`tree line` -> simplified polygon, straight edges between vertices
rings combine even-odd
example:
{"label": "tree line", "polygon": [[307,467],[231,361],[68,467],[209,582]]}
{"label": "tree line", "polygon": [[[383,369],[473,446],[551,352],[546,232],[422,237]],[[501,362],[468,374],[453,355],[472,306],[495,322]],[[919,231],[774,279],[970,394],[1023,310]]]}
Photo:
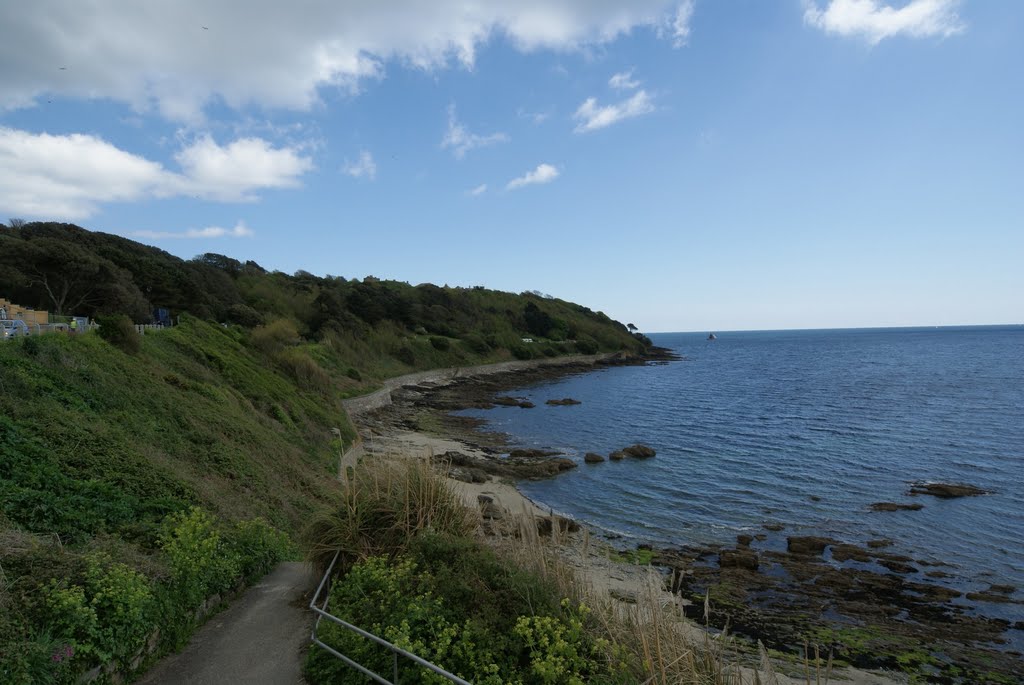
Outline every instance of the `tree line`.
{"label": "tree line", "polygon": [[185,261],[164,251],[119,236],[91,231],[68,223],[11,221],[7,226],[0,225],[0,294],[19,305],[45,309],[60,315],[93,316],[124,314],[137,323],[150,323],[157,308],[168,310],[172,316],[185,313],[207,320],[253,328],[281,318],[292,320],[302,336],[318,340],[331,333],[360,334],[383,328],[403,333],[462,339],[479,350],[518,347],[523,337],[573,344],[582,352],[625,349],[638,350],[646,342],[601,312],[534,292],[517,295],[479,287],[457,288],[383,280],[369,276],[360,280],[315,275],[301,270],[293,274],[266,270],[254,261],[243,261],[210,252]]}

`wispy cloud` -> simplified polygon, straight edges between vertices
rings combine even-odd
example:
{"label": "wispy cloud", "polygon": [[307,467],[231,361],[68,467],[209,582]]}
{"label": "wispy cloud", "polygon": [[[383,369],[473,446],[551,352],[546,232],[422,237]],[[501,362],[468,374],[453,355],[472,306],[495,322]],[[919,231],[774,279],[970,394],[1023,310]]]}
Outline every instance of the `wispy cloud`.
{"label": "wispy cloud", "polygon": [[377,166],[370,151],[363,150],[360,154],[359,158],[354,162],[346,162],[342,169],[342,172],[355,178],[367,177],[371,180],[375,179],[377,171]]}
{"label": "wispy cloud", "polygon": [[484,194],[487,190],[488,187],[486,183],[477,186],[469,191],[468,190],[468,194],[472,196],[478,196]]}
{"label": "wispy cloud", "polygon": [[480,135],[469,132],[457,119],[455,105],[453,104],[448,106],[448,127],[445,135],[441,143],[441,148],[452,148],[455,158],[462,159],[467,152],[473,149],[483,147],[502,142],[510,140],[506,134],[499,132],[487,135]]}
{"label": "wispy cloud", "polygon": [[546,163],[542,163],[533,170],[528,172],[522,176],[511,180],[506,187],[507,190],[513,190],[528,185],[549,183],[559,176],[559,170],[552,165]]}
{"label": "wispy cloud", "polygon": [[634,69],[614,74],[608,81],[609,86],[618,90],[631,90],[637,88],[641,85],[641,81],[633,79]]}
{"label": "wispy cloud", "polygon": [[960,33],[966,29],[955,10],[960,0],[912,0],[899,9],[881,3],[876,0],[830,0],[824,10],[820,9],[816,0],[805,0],[804,22],[828,33],[844,36],[863,36],[872,46],[884,39],[899,35],[905,35],[916,38],[938,36],[946,37]]}
{"label": "wispy cloud", "polygon": [[695,7],[695,0],[683,0],[678,7],[672,22],[673,45],[677,48],[684,47],[688,42],[691,31],[690,24]]}
{"label": "wispy cloud", "polygon": [[203,228],[192,228],[179,232],[149,231],[145,230],[137,231],[132,234],[137,237],[153,239],[198,239],[229,238],[245,238],[252,237],[255,233],[240,219],[233,228],[227,228],[216,226],[211,226]]}
{"label": "wispy cloud", "polygon": [[626,119],[640,116],[655,111],[652,99],[645,90],[639,90],[629,98],[621,102],[605,106],[598,106],[596,98],[592,97],[584,101],[577,110],[573,117],[579,122],[574,131],[578,133],[585,133],[606,127]]}
{"label": "wispy cloud", "polygon": [[531,121],[533,124],[538,125],[547,120],[550,116],[550,112],[546,111],[533,112],[529,111],[522,107],[517,109],[517,117]]}

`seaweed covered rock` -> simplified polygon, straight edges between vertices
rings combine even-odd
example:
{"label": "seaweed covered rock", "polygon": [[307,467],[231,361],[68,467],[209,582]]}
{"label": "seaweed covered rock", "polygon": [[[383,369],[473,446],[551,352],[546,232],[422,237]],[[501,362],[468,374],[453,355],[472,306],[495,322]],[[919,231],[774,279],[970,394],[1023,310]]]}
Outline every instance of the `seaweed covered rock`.
{"label": "seaweed covered rock", "polygon": [[635,444],[625,448],[621,451],[627,456],[635,458],[650,458],[656,456],[656,451],[651,447],[641,444]]}
{"label": "seaweed covered rock", "polygon": [[945,499],[988,494],[990,492],[972,485],[966,484],[934,483],[916,483],[911,486],[910,494],[925,494]]}

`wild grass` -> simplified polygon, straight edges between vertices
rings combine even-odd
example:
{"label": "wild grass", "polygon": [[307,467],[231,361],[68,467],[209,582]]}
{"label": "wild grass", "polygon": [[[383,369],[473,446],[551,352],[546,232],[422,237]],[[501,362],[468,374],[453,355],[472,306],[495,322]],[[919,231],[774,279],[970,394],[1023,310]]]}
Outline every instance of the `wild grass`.
{"label": "wild grass", "polygon": [[[680,599],[665,590],[663,577],[652,567],[636,568],[635,602],[618,601],[597,578],[623,563],[610,561],[603,550],[592,549],[587,534],[570,536],[555,526],[551,537],[542,537],[533,518],[525,513],[504,518],[497,537],[474,537],[480,529],[479,513],[468,510],[445,479],[423,459],[392,457],[367,462],[350,472],[342,505],[318,518],[305,535],[308,558],[323,567],[339,549],[345,570],[357,567],[365,560],[388,558],[396,566],[418,558],[418,571],[435,582],[439,572],[470,578],[490,574],[474,567],[484,558],[469,550],[490,547],[509,573],[532,580],[518,582],[520,599],[533,595],[563,599],[567,607],[580,607],[589,639],[604,652],[597,660],[618,677],[600,682],[641,683],[645,685],[767,685],[779,682],[768,653],[761,645],[753,652],[725,631],[717,633],[684,617]],[[460,561],[442,560],[452,567],[444,571],[422,561],[423,539],[432,540],[434,534],[463,542],[446,545],[461,545]],[[824,665],[820,655],[807,646],[802,666],[807,685],[827,685],[831,676],[831,658]],[[511,601],[500,604],[507,611],[523,611],[523,604]],[[713,609],[707,598],[704,606],[706,621]],[[343,616],[359,625],[360,616]]]}
{"label": "wild grass", "polygon": [[318,566],[325,567],[336,552],[341,551],[342,568],[347,568],[355,561],[375,556],[395,557],[401,555],[418,534],[425,531],[454,536],[466,536],[474,529],[476,522],[470,511],[465,508],[447,480],[437,476],[427,459],[375,459],[371,467],[362,466],[348,470],[340,504],[333,509],[319,513],[303,533],[308,559]]}

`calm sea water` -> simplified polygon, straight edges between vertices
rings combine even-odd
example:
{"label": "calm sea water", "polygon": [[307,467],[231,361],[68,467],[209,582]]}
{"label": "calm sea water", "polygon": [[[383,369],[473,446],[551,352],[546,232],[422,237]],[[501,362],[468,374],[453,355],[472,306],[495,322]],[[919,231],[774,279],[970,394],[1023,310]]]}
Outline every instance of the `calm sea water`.
{"label": "calm sea water", "polygon": [[[739,532],[759,532],[765,523],[784,523],[787,534],[816,533],[860,543],[881,537],[895,540],[893,551],[934,562],[949,562],[958,584],[968,588],[1006,582],[1024,589],[1024,326],[921,329],[876,329],[722,333],[711,343],[704,334],[651,335],[656,344],[676,350],[686,360],[662,365],[612,368],[525,388],[517,393],[536,402],[536,409],[503,408],[465,413],[487,419],[491,428],[509,433],[520,446],[553,447],[581,460],[587,450],[604,454],[638,441],[657,448],[657,458],[586,465],[555,479],[521,484],[522,491],[538,502],[612,532],[660,544],[731,543]],[[948,500],[906,494],[913,481],[965,482],[993,491],[992,495]],[[921,511],[872,513],[868,506],[879,501],[922,502]],[[544,400],[569,396],[583,401],[579,406],[549,407]]]}

